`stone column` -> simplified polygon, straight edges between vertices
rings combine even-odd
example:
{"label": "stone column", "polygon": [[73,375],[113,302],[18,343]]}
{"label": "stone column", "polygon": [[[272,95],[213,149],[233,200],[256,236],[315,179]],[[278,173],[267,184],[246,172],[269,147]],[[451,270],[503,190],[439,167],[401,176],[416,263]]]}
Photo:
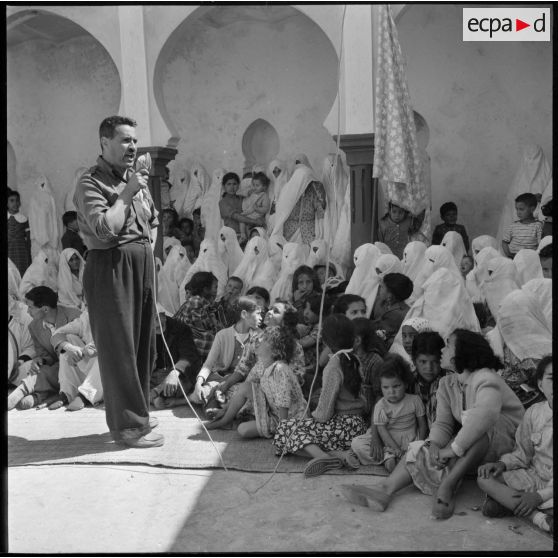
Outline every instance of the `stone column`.
{"label": "stone column", "polygon": [[[162,183],[168,175],[168,163],[174,159],[177,153],[177,149],[166,147],[151,146],[138,148],[138,156],[148,152],[151,157],[152,165],[149,180],[149,188],[156,208],[160,213],[161,209],[161,189]],[[159,222],[158,233],[154,251],[156,256],[163,260],[163,243],[162,220],[160,215]]]}

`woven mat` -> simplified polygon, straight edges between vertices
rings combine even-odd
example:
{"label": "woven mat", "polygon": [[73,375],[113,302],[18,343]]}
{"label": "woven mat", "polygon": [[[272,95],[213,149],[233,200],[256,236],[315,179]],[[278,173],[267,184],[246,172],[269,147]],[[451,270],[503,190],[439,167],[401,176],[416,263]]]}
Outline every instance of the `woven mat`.
{"label": "woven mat", "polygon": [[[161,447],[146,449],[127,448],[113,442],[107,430],[104,409],[100,408],[86,408],[77,412],[68,412],[63,408],[55,411],[43,410],[12,411],[8,413],[8,466],[84,463],[115,464],[136,464],[193,469],[224,468],[215,446],[221,454],[226,468],[251,472],[272,472],[276,466],[277,458],[270,440],[263,439],[243,440],[234,429],[210,431],[215,447],[211,442],[197,419],[188,407],[184,407],[152,412],[159,420],[157,431],[165,435],[165,444]],[[307,460],[296,456],[284,456],[277,471],[294,473],[303,471]],[[363,474],[386,475],[385,468],[377,466],[363,466],[357,472]],[[342,469],[328,472],[335,474],[352,474],[352,471]]]}

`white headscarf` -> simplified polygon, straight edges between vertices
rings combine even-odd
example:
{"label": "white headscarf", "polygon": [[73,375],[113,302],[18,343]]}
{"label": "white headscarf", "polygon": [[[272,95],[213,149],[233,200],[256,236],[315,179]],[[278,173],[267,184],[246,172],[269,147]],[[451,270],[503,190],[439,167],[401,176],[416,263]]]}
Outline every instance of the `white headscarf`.
{"label": "white headscarf", "polygon": [[524,193],[541,194],[551,178],[551,169],[542,149],[540,146],[533,144],[523,146],[522,156],[520,166],[507,195],[500,219],[497,237],[498,242],[501,243],[504,233],[509,225],[516,219],[515,198]]}
{"label": "white headscarf", "polygon": [[[58,299],[60,304],[64,306],[68,306],[77,308],[81,310],[83,306],[83,277],[85,262],[77,250],[72,248],[67,248],[62,251],[59,262],[58,277]],[[80,268],[77,277],[72,273],[69,264],[69,260],[74,254],[80,259]]]}
{"label": "white headscarf", "polygon": [[[283,187],[287,183],[288,179],[287,165],[284,161],[277,159],[273,159],[268,166],[267,176],[269,177],[271,184],[269,190],[270,201],[272,202],[278,200]],[[280,172],[277,177],[274,175],[273,171],[276,167]]]}
{"label": "white headscarf", "polygon": [[296,204],[311,183],[317,180],[312,170],[306,166],[298,165],[290,179],[283,188],[280,196],[276,203],[276,215],[274,227],[271,235],[283,234],[283,226],[285,222],[290,216]]}
{"label": "white headscarf", "polygon": [[474,302],[482,302],[484,298],[481,291],[481,285],[488,275],[488,270],[487,266],[489,261],[494,258],[500,257],[500,253],[491,246],[483,248],[474,256],[475,266],[467,275],[466,280],[466,287],[469,294]]}
{"label": "white headscarf", "polygon": [[186,201],[190,183],[190,172],[180,162],[175,161],[170,179],[172,185],[169,192],[170,199],[173,207],[177,212],[180,218],[186,217],[185,208],[185,203]]}
{"label": "white headscarf", "polygon": [[184,202],[182,209],[183,215],[191,219],[194,210],[201,207],[202,199],[210,184],[209,176],[203,166],[198,163],[194,163],[190,169],[190,183]]}
{"label": "white headscarf", "polygon": [[519,288],[517,272],[513,261],[506,257],[498,256],[490,260],[487,264],[487,275],[480,287],[483,298],[488,304],[492,316],[496,318],[498,314],[500,304],[507,294]]}
{"label": "white headscarf", "polygon": [[239,245],[237,236],[235,232],[231,227],[224,226],[220,229],[217,242],[219,255],[227,266],[228,276],[234,275],[234,272],[240,263],[244,255],[244,253]]}
{"label": "white headscarf", "polygon": [[420,241],[412,241],[407,244],[404,250],[403,257],[403,273],[414,282],[421,269],[425,262],[424,255],[427,248],[426,244]]}
{"label": "white headscarf", "polygon": [[[316,239],[310,243],[310,251],[306,265],[312,268],[317,265],[325,265],[327,260],[328,241],[322,239]],[[344,277],[342,266],[335,261],[330,253],[329,263],[335,267],[336,271],[336,275]]]}
{"label": "white headscarf", "polygon": [[349,181],[349,175],[343,162],[341,152],[336,158],[335,154],[330,153],[324,160],[322,168],[322,181],[326,194],[327,203],[326,212],[324,220],[324,237],[329,242],[333,242],[338,228],[345,195]]}
{"label": "white headscarf", "polygon": [[547,320],[541,306],[534,298],[520,288],[508,294],[502,301],[497,318],[497,325],[505,343],[513,354],[521,361],[528,358],[539,359],[548,354],[552,354],[552,330],[548,327]]}
{"label": "white headscarf", "polygon": [[19,290],[19,286],[21,282],[21,275],[17,267],[9,257],[8,260],[8,267],[7,271],[8,277],[8,293],[12,295],[18,301],[20,297]]}
{"label": "white headscarf", "polygon": [[[403,327],[407,326],[413,328],[418,333],[429,331],[433,331],[428,320],[424,318],[415,317],[404,320],[401,325],[401,333]],[[415,371],[415,366],[412,360],[412,356],[407,352],[401,342],[402,338],[400,341],[394,340],[388,352],[398,354],[404,358],[410,366],[412,371]]]}
{"label": "white headscarf", "polygon": [[[163,239],[163,248],[162,261],[165,262],[167,257],[167,250],[175,246],[181,246],[181,242],[177,238],[170,236],[164,236]],[[169,251],[170,254],[170,249]]]}
{"label": "white headscarf", "polygon": [[402,273],[402,269],[403,267],[401,261],[394,254],[381,254],[377,260],[374,269],[369,272],[368,277],[364,279],[362,287],[363,294],[361,295],[365,300],[367,312],[371,314],[376,298],[380,282],[384,276],[390,273]]}
{"label": "white headscarf", "polygon": [[472,255],[475,262],[476,262],[476,256],[483,248],[488,247],[492,247],[498,252],[500,248],[497,241],[493,236],[487,235],[481,235],[474,238],[471,243]]}
{"label": "white headscarf", "polygon": [[21,280],[19,287],[19,291],[20,299],[24,299],[27,292],[34,287],[43,285],[48,287],[55,291],[58,291],[58,272],[55,264],[51,262],[45,250],[39,250],[32,262],[25,272]]}
{"label": "white headscarf", "polygon": [[77,211],[73,200],[76,188],[76,187],[84,173],[88,171],[88,167],[79,167],[74,174],[73,182],[70,188],[65,197],[64,206],[64,212],[73,211]]}
{"label": "white headscarf", "polygon": [[517,270],[518,276],[519,286],[521,286],[533,279],[543,278],[542,268],[539,255],[535,250],[529,249],[520,249],[514,257],[513,262]]}
{"label": "white headscarf", "polygon": [[351,258],[351,201],[350,188],[347,187],[344,198],[339,217],[338,227],[335,233],[331,251],[331,258],[340,264],[342,273],[346,276],[352,263]]}
{"label": "white headscarf", "polygon": [[297,153],[293,158],[291,163],[292,167],[292,169],[291,176],[294,172],[294,170],[300,166],[305,166],[312,170],[313,174],[314,172],[313,167],[312,167],[308,158],[305,153]]}
{"label": "white headscarf", "polygon": [[60,232],[59,225],[59,221],[54,196],[52,188],[46,176],[40,175],[35,182],[34,186],[34,190],[29,203],[29,220],[32,256],[35,257],[42,247],[51,247],[58,250]]}
{"label": "white headscarf", "polygon": [[371,273],[375,274],[375,268],[378,258],[382,255],[379,249],[374,245],[370,243],[365,243],[357,248],[354,253],[353,259],[355,268],[345,291],[346,294],[353,294],[361,296],[364,291],[363,286],[365,281]]}
{"label": "white headscarf", "polygon": [[540,255],[541,250],[545,247],[552,244],[552,235],[548,235],[544,237],[541,240],[537,249],[537,253],[539,253]]}
{"label": "white headscarf", "polygon": [[553,332],[552,321],[552,317],[553,313],[552,308],[552,279],[544,278],[540,278],[538,279],[533,279],[524,284],[521,288],[528,296],[533,298],[541,308],[545,318],[547,326],[551,333]]}
{"label": "white headscarf", "polygon": [[211,184],[208,190],[205,194],[202,199],[200,215],[202,225],[205,229],[205,239],[217,241],[219,237],[219,231],[223,225],[223,221],[220,213],[219,202],[222,196],[223,190],[222,181],[225,174],[225,170],[221,168],[214,170]]}
{"label": "white headscarf", "polygon": [[158,275],[158,301],[164,308],[168,310],[171,316],[175,314],[180,307],[180,286],[187,272],[191,265],[187,257],[187,252],[184,246],[173,246],[163,266]]}
{"label": "white headscarf", "polygon": [[446,247],[439,245],[432,245],[425,250],[424,257],[424,262],[413,284],[413,292],[409,300],[410,303],[416,301],[422,294],[424,282],[437,270],[443,268],[447,269],[452,273],[464,284],[460,271],[456,264],[452,254]]}
{"label": "white headscarf", "polygon": [[[418,317],[427,319],[432,329],[439,332],[444,340],[457,328],[462,328],[481,333],[481,329],[471,300],[462,282],[457,275],[445,268],[439,268],[423,283],[423,292],[420,298],[414,302],[406,316],[404,322],[409,319]],[[394,340],[402,345],[401,327]]]}
{"label": "white headscarf", "polygon": [[442,240],[441,245],[447,248],[452,254],[458,268],[460,267],[463,258],[466,254],[466,252],[462,236],[458,232],[452,231],[448,231],[444,236]]}
{"label": "white headscarf", "polygon": [[267,231],[265,227],[261,227],[257,226],[255,227],[251,227],[250,232],[250,233],[254,230],[256,230],[257,231],[259,236],[263,238],[263,239],[267,241],[269,238]]}
{"label": "white headscarf", "polygon": [[227,269],[223,261],[219,258],[216,244],[213,240],[203,240],[200,245],[199,256],[188,270],[179,288],[179,294],[182,303],[185,296],[184,287],[190,280],[195,273],[203,271],[212,273],[217,278],[218,282],[217,298],[223,295],[228,278]]}
{"label": "white headscarf", "polygon": [[269,258],[267,241],[263,237],[256,236],[249,240],[245,248],[243,257],[232,274],[233,275],[242,279],[244,286],[243,293],[251,287],[258,272]]}
{"label": "white headscarf", "polygon": [[282,263],[279,276],[270,293],[270,297],[271,303],[278,298],[290,300],[293,296],[292,289],[292,281],[295,270],[305,262],[308,254],[308,245],[293,243],[288,242],[283,248]]}

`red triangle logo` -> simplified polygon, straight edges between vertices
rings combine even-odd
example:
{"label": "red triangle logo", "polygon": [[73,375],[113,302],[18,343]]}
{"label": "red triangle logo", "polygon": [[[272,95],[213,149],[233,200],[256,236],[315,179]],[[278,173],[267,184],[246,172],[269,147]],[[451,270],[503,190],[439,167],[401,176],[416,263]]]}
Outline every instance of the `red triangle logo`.
{"label": "red triangle logo", "polygon": [[516,18],[516,31],[520,31],[530,26],[531,25],[521,20]]}

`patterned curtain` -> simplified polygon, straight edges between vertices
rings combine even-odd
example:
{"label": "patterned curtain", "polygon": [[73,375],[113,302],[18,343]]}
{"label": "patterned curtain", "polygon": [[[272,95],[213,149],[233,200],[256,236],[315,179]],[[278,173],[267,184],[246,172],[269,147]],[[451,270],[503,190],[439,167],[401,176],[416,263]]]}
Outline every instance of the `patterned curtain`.
{"label": "patterned curtain", "polygon": [[378,5],[378,41],[375,100],[375,143],[373,169],[373,177],[378,178],[383,189],[386,199],[407,210],[418,220],[416,228],[421,228],[421,233],[429,235],[429,231],[423,231],[424,212],[429,206],[428,194],[422,179],[422,165],[417,140],[415,122],[406,79],[404,59],[398,39],[397,30],[388,5]]}

